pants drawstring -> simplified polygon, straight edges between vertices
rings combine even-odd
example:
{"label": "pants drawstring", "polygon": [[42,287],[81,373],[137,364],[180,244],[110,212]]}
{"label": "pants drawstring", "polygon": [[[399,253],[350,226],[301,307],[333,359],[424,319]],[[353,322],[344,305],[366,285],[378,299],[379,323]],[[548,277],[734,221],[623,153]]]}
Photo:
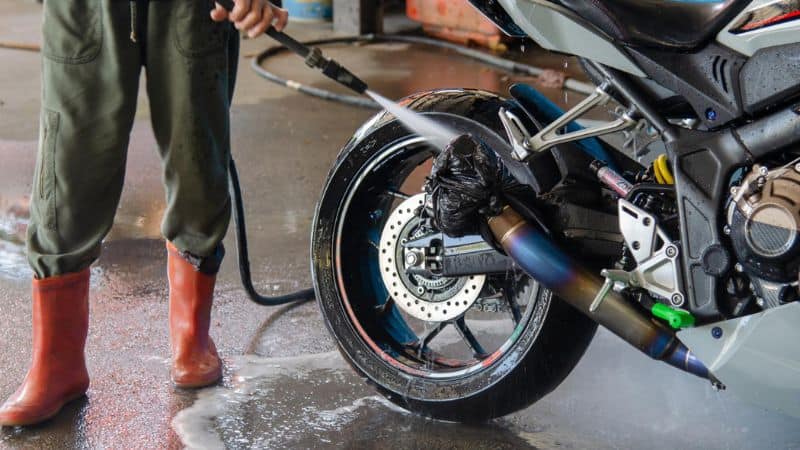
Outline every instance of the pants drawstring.
{"label": "pants drawstring", "polygon": [[131,18],[130,27],[131,25],[130,39],[133,43],[137,43],[137,29],[138,25],[137,14],[138,11],[137,0],[130,0],[130,14]]}

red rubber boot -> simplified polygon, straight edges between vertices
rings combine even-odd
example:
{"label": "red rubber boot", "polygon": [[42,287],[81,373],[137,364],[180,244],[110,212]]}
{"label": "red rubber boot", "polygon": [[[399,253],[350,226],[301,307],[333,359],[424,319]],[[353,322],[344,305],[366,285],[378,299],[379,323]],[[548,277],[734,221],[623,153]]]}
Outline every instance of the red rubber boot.
{"label": "red rubber boot", "polygon": [[198,388],[216,383],[222,376],[222,364],[209,333],[213,294],[216,276],[204,274],[183,258],[179,250],[172,243],[167,243],[168,255],[168,273],[170,288],[170,297],[169,316],[172,363],[171,377],[175,385],[182,388]]}
{"label": "red rubber boot", "polygon": [[27,375],[22,384],[0,409],[0,426],[21,426],[37,424],[53,417],[68,403],[84,396],[89,386],[89,378],[85,362],[84,349],[88,330],[89,308],[89,286],[90,272],[88,268],[82,272],[33,281],[33,343],[32,362]]}

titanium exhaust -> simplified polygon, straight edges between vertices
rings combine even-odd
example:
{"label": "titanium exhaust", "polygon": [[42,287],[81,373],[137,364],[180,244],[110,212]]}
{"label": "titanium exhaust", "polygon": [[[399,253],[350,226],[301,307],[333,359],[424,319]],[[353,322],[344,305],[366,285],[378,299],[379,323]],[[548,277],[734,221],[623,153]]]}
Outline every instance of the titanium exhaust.
{"label": "titanium exhaust", "polygon": [[491,232],[509,256],[527,273],[558,296],[650,357],[667,363],[677,368],[709,380],[717,387],[724,387],[677,337],[672,330],[651,318],[635,305],[627,301],[618,293],[611,290],[600,304],[592,305],[594,299],[603,286],[603,280],[574,261],[540,230],[530,224],[518,213],[507,205],[500,215],[490,218],[489,225]]}

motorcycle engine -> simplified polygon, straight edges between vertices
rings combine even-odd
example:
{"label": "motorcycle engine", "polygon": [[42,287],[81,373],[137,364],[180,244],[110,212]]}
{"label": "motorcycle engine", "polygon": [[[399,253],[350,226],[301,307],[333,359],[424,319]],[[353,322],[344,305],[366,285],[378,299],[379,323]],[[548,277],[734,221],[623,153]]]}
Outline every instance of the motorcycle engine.
{"label": "motorcycle engine", "polygon": [[747,275],[759,306],[766,309],[796,300],[798,296],[798,279],[800,268],[800,164],[771,169],[764,165],[755,165],[738,186],[733,188],[727,216],[730,236],[738,262],[736,266],[737,271]]}

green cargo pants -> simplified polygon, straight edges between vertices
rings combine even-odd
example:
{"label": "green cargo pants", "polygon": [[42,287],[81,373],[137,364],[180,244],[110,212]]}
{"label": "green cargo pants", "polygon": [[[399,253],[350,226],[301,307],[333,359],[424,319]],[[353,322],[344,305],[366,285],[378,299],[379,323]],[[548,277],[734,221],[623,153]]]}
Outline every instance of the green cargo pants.
{"label": "green cargo pants", "polygon": [[161,228],[164,237],[180,249],[202,259],[217,254],[230,221],[231,207],[227,188],[230,153],[229,110],[237,66],[239,37],[230,23],[214,23],[209,16],[214,0],[139,0],[133,4],[124,0],[46,0],[44,5],[43,86],[40,142],[33,187],[27,248],[30,264],[39,279],[84,270],[99,256],[101,242],[111,228],[123,186],[129,137],[135,115],[140,76],[145,71],[152,114],[152,124],[163,164],[163,178],[166,189],[167,205]]}

